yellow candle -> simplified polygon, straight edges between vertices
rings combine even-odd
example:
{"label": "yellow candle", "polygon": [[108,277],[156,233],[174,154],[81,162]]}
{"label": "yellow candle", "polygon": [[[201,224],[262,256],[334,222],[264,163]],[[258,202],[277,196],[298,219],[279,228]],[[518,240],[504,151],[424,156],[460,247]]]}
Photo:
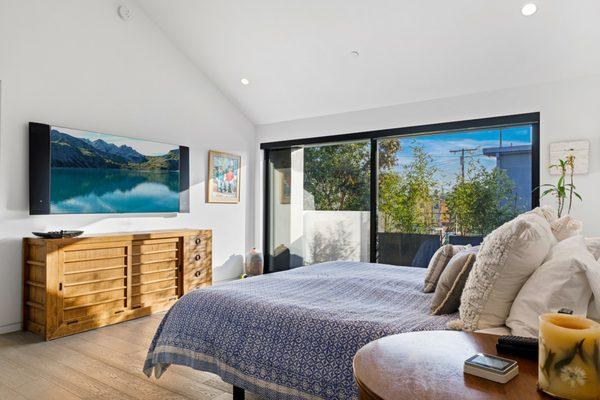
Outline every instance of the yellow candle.
{"label": "yellow candle", "polygon": [[600,324],[584,317],[564,314],[552,314],[544,314],[539,317],[539,356],[538,385],[541,390],[556,397],[574,400],[600,400]]}

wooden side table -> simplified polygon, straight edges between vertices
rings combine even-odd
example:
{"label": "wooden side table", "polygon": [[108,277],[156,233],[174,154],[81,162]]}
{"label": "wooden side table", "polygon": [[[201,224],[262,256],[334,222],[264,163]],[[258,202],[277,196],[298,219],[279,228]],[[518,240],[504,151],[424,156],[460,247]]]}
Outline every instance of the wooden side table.
{"label": "wooden side table", "polygon": [[499,355],[518,361],[519,375],[506,384],[501,384],[463,373],[464,360],[479,352],[497,355],[495,345],[499,336],[494,335],[448,331],[408,333],[390,336],[371,342],[359,350],[353,361],[355,379],[359,387],[361,400],[462,399],[512,399],[516,400],[531,399],[552,399],[537,389],[537,362],[510,355]]}

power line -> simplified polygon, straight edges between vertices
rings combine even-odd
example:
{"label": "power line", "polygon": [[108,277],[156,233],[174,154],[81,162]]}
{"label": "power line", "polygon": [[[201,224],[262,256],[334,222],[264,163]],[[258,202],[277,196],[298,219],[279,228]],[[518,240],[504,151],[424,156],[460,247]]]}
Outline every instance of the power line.
{"label": "power line", "polygon": [[458,150],[450,150],[449,152],[453,154],[458,153],[460,153],[461,174],[463,180],[464,180],[465,174],[465,153],[470,153],[467,155],[471,155],[474,151],[478,150],[478,148],[462,148]]}

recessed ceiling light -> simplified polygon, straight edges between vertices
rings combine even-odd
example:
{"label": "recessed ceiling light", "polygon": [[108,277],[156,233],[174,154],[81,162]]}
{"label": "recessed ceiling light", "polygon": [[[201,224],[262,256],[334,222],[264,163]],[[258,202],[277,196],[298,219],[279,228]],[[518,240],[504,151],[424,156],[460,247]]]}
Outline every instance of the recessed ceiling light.
{"label": "recessed ceiling light", "polygon": [[537,7],[535,3],[528,3],[523,6],[521,11],[523,16],[531,16],[536,13],[537,9]]}
{"label": "recessed ceiling light", "polygon": [[250,84],[250,81],[246,78],[242,78],[240,81],[242,84],[246,86]]}

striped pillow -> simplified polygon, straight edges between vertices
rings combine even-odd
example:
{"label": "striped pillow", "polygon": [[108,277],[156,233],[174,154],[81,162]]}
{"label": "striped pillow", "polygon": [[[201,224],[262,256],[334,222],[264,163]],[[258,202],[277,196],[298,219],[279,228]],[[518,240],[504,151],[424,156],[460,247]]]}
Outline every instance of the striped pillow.
{"label": "striped pillow", "polygon": [[448,264],[441,275],[431,304],[431,311],[432,315],[437,315],[450,314],[459,310],[461,295],[472,267],[475,262],[479,247],[473,247],[460,252],[453,257]]}
{"label": "striped pillow", "polygon": [[423,291],[423,292],[428,293],[434,292],[438,281],[444,269],[452,257],[454,256],[455,252],[462,250],[463,246],[455,246],[448,244],[441,247],[435,252],[430,261],[427,269]]}

